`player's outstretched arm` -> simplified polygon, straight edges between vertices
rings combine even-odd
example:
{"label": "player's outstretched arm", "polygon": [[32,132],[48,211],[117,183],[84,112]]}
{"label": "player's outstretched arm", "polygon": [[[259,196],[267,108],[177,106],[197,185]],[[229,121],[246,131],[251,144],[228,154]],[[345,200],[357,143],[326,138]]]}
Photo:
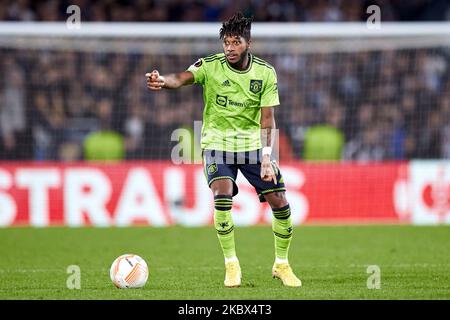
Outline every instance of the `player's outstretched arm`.
{"label": "player's outstretched arm", "polygon": [[151,90],[161,90],[162,88],[171,89],[175,89],[185,85],[189,85],[194,83],[194,76],[191,72],[187,71],[175,74],[171,74],[163,76],[159,74],[158,70],[154,70],[150,73],[146,73],[145,75],[147,79],[147,88]]}

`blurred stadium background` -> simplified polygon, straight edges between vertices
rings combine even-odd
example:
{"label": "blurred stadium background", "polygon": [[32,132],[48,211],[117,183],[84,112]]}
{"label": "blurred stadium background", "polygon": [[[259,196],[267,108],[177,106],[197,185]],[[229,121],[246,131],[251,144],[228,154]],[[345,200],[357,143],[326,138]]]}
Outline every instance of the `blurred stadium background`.
{"label": "blurred stadium background", "polygon": [[[279,142],[280,158],[296,223],[404,223],[435,224],[450,223],[450,7],[447,1],[270,1],[107,1],[18,1],[0,0],[0,13],[0,225],[127,225],[137,223],[156,225],[203,225],[212,222],[212,203],[200,165],[175,165],[170,161],[175,142],[171,137],[174,130],[182,128],[194,133],[194,122],[202,119],[202,98],[200,86],[155,93],[146,91],[144,74],[154,68],[166,73],[184,70],[200,57],[222,50],[218,34],[220,21],[238,10],[254,17],[254,53],[270,62],[277,69],[281,102],[276,114],[280,137]],[[239,180],[241,190],[235,201],[236,224],[247,225],[270,222],[270,208],[259,205],[253,191],[243,180]],[[381,7],[381,30],[370,30],[365,23],[370,14],[365,10],[371,3]],[[69,29],[66,24],[68,6],[75,4],[81,8],[81,29]],[[189,159],[200,160],[195,147]],[[84,160],[118,160],[105,163]]]}

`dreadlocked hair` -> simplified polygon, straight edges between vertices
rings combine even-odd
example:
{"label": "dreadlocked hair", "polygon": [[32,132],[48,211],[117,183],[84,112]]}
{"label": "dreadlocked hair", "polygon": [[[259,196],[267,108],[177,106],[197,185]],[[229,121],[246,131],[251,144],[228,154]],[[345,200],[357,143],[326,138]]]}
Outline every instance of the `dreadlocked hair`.
{"label": "dreadlocked hair", "polygon": [[241,12],[237,12],[234,16],[231,17],[228,21],[224,22],[220,31],[220,39],[224,39],[225,36],[241,36],[246,39],[246,41],[250,40],[250,34],[252,18],[246,18]]}

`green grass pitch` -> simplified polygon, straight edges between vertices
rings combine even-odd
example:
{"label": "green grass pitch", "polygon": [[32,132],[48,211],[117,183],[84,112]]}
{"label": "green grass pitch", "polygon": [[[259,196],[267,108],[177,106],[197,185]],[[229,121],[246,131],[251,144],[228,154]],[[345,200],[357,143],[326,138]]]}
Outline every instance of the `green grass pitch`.
{"label": "green grass pitch", "polygon": [[[274,257],[273,238],[270,226],[238,227],[235,232],[237,249],[243,274],[242,287],[229,289],[223,287],[224,270],[221,252],[213,227],[195,228],[170,227],[166,228],[135,227],[131,228],[14,228],[0,229],[0,299],[179,299],[183,300],[292,299],[450,299],[450,226],[431,227],[399,226],[304,226],[296,227],[290,253],[291,266],[303,282],[303,288],[284,288],[280,281],[271,278],[271,269]],[[115,257],[125,253],[135,253],[143,257],[149,265],[149,280],[143,289],[115,289],[109,278],[109,268]],[[66,268],[71,265],[79,265],[81,272],[81,289],[69,290],[66,285],[69,275]],[[381,289],[367,289],[367,280],[371,275],[366,272],[369,265],[378,265],[381,271]]]}

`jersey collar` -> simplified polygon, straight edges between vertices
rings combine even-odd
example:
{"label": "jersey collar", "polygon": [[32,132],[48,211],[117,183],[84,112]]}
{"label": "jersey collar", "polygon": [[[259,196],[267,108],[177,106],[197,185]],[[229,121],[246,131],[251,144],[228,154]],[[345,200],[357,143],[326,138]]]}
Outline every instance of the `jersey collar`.
{"label": "jersey collar", "polygon": [[243,70],[239,70],[232,68],[229,64],[227,59],[225,59],[227,67],[234,72],[241,74],[244,74],[250,71],[252,67],[253,61],[253,56],[250,52],[249,54],[249,58],[250,60],[247,69]]}

